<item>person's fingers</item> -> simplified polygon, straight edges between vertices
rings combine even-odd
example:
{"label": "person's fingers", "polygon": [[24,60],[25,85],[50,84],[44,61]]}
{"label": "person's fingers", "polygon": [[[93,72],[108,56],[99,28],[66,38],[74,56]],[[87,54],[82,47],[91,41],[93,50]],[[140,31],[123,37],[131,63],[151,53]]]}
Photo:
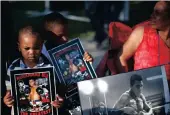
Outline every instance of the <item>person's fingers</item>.
{"label": "person's fingers", "polygon": [[88,57],[86,61],[91,61],[94,60],[90,57]]}
{"label": "person's fingers", "polygon": [[56,108],[57,108],[61,107],[53,102],[50,104]]}
{"label": "person's fingers", "polygon": [[12,96],[11,95],[11,91],[8,90],[6,93],[6,95],[5,95],[3,100],[6,105],[6,106],[11,107],[13,106],[14,100]]}
{"label": "person's fingers", "polygon": [[14,103],[14,100],[12,98],[11,100],[7,100],[4,102],[8,107],[12,107]]}
{"label": "person's fingers", "polygon": [[83,57],[85,61],[90,61],[88,62],[93,61],[93,59],[91,55],[87,52],[85,52],[84,55],[84,57]]}
{"label": "person's fingers", "polygon": [[52,101],[51,103],[54,107],[58,108],[63,104],[61,102],[54,100],[56,101]]}
{"label": "person's fingers", "polygon": [[68,38],[66,36],[62,36],[62,38],[64,41],[68,41]]}
{"label": "person's fingers", "polygon": [[13,99],[11,95],[8,96],[8,95],[3,98],[6,100],[12,100]]}
{"label": "person's fingers", "polygon": [[83,57],[86,61],[88,55],[88,54],[89,53],[85,52]]}
{"label": "person's fingers", "polygon": [[13,100],[14,99],[11,97],[6,99],[8,103],[9,102]]}
{"label": "person's fingers", "polygon": [[5,97],[8,97],[6,98],[11,97],[11,92],[9,91],[7,91]]}
{"label": "person's fingers", "polygon": [[7,91],[5,97],[4,95],[4,99],[3,100],[6,105],[7,105],[13,101],[13,99],[11,95],[10,91]]}
{"label": "person's fingers", "polygon": [[64,101],[63,98],[58,95],[56,96],[56,100],[60,101],[58,102],[63,102]]}
{"label": "person's fingers", "polygon": [[62,101],[56,100],[54,101],[52,101],[58,104],[62,104],[63,100]]}

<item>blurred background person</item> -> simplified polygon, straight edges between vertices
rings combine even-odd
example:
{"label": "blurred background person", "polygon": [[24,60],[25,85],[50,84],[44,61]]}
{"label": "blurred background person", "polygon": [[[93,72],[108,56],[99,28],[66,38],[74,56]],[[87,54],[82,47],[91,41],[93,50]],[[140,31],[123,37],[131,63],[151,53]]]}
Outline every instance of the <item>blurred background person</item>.
{"label": "blurred background person", "polygon": [[107,32],[105,30],[105,24],[107,25],[112,21],[119,21],[119,16],[121,11],[122,11],[124,5],[123,3],[125,2],[121,1],[115,1],[117,2],[113,1],[109,2],[110,1],[85,1],[85,10],[86,14],[89,18],[90,20],[90,22],[94,31],[95,31],[95,36],[93,40],[97,42],[97,48],[101,48],[102,43],[108,36],[107,37]]}

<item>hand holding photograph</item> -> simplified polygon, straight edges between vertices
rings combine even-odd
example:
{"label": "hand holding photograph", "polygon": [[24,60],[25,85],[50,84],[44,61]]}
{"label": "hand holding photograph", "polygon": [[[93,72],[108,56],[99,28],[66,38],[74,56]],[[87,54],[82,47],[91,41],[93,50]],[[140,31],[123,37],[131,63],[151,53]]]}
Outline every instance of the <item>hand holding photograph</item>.
{"label": "hand holding photograph", "polygon": [[55,95],[56,93],[54,83],[55,80],[54,79],[53,67],[49,67],[47,68],[30,69],[20,70],[15,70],[11,71],[11,78],[12,90],[12,94],[14,98],[14,111],[15,115],[40,115],[38,114],[45,115],[55,115],[57,111],[56,109],[52,107],[51,102],[51,101],[55,100]]}
{"label": "hand holding photograph", "polygon": [[65,84],[66,85],[71,87],[68,91],[68,96],[65,97],[69,97],[68,98],[76,93],[78,92],[74,90],[77,89],[75,86],[76,83],[80,81],[92,79],[97,77],[92,65],[88,62],[83,60],[84,50],[79,39],[77,38],[66,43],[56,47],[48,51],[52,62],[55,68],[56,74],[60,82]]}

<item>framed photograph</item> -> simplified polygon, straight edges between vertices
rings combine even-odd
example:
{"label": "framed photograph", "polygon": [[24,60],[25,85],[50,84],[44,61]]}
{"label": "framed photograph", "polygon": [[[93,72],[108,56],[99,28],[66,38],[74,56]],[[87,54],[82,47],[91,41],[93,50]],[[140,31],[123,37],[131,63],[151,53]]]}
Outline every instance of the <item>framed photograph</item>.
{"label": "framed photograph", "polygon": [[78,38],[76,38],[66,43],[56,47],[48,51],[52,62],[55,68],[56,74],[56,75],[61,83],[63,83],[68,86],[69,86],[69,88],[66,94],[67,99],[68,98],[73,95],[77,93],[77,85],[75,85],[76,83],[80,81],[92,79],[97,77],[92,65],[90,63],[83,60],[84,50]]}
{"label": "framed photograph", "polygon": [[54,71],[53,67],[45,67],[47,68],[29,69],[19,70],[15,70],[11,71],[11,81],[12,91],[12,95],[14,98],[14,111],[15,115],[56,115],[58,111],[56,108],[52,107],[51,102],[52,101],[54,101],[56,96],[56,92],[54,75]]}
{"label": "framed photograph", "polygon": [[156,67],[125,73],[100,78],[78,82],[78,87],[81,106],[82,112],[83,115],[136,115],[150,113],[149,115],[169,115],[170,109],[170,97],[167,79],[164,66],[159,66],[157,67]]}

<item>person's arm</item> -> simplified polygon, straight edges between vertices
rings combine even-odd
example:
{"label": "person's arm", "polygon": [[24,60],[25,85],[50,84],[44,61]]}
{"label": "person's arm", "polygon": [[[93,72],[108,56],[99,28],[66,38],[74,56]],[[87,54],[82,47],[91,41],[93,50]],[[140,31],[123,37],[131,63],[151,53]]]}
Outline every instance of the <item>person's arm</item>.
{"label": "person's arm", "polygon": [[7,71],[7,75],[5,77],[6,81],[5,79],[6,90],[7,88],[5,96],[3,97],[3,101],[7,107],[12,107],[14,103],[14,100],[11,93],[11,88],[10,79],[9,75],[10,77],[10,70],[8,67]]}
{"label": "person's arm", "polygon": [[130,59],[134,54],[137,49],[143,38],[144,28],[145,27],[141,26],[139,27],[138,27],[132,32],[127,41],[126,41],[118,55],[118,61],[116,61],[116,64],[118,68],[119,72],[128,72],[128,66],[127,62],[129,58]]}
{"label": "person's arm", "polygon": [[141,112],[143,111],[139,112],[139,115],[153,115],[153,111],[151,107],[148,105],[146,100],[144,96],[145,95],[140,95],[142,96],[143,104],[144,104],[144,108],[146,112]]}
{"label": "person's arm", "polygon": [[120,110],[121,109],[126,106],[127,101],[128,99],[128,95],[124,94],[122,94],[118,101],[116,103],[113,108],[116,109]]}
{"label": "person's arm", "polygon": [[127,94],[122,94],[122,95],[116,103],[113,108],[117,110],[124,111],[122,112],[130,115],[134,115],[137,114],[136,110],[134,108],[130,107],[127,106],[128,101],[129,97]]}

